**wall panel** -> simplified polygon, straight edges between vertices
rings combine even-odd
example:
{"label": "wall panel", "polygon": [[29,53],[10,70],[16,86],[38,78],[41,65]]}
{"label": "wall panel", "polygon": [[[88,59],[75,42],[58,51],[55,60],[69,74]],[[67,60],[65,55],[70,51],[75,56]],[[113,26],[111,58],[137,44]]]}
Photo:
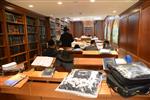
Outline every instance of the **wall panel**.
{"label": "wall panel", "polygon": [[150,62],[150,6],[142,10],[141,17],[141,28],[140,26],[141,30],[140,28],[141,32],[139,33],[141,33],[139,39],[140,37],[139,45],[140,43],[139,50],[139,56],[149,62]]}
{"label": "wall panel", "polygon": [[138,40],[139,26],[139,12],[138,12],[131,14],[128,18],[127,33],[127,50],[134,54],[137,54],[137,48]]}

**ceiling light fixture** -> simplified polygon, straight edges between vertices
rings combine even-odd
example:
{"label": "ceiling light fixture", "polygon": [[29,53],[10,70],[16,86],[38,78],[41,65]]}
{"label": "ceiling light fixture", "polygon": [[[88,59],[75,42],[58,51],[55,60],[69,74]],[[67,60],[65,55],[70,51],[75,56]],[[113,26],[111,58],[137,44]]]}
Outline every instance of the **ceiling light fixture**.
{"label": "ceiling light fixture", "polygon": [[30,5],[27,7],[33,8],[34,6],[35,5]]}
{"label": "ceiling light fixture", "polygon": [[115,11],[114,9],[113,13],[117,13],[116,9]]}
{"label": "ceiling light fixture", "polygon": [[59,5],[61,5],[64,4],[60,1],[56,3]]}
{"label": "ceiling light fixture", "polygon": [[94,0],[90,0],[91,3],[92,1],[92,3],[96,1]]}

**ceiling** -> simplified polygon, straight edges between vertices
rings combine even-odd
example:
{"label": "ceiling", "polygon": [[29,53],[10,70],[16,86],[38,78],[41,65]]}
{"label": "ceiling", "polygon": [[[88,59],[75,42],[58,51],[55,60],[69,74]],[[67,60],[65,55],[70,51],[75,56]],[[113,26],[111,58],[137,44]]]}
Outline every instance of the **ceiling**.
{"label": "ceiling", "polygon": [[[52,16],[61,18],[64,17],[68,17],[74,20],[91,19],[97,18],[98,19],[103,19],[108,15],[115,15],[119,14],[124,11],[131,6],[137,2],[139,0],[95,0],[95,2],[90,2],[90,0],[5,0],[7,1],[14,4],[22,7],[33,11],[46,16]],[[61,5],[58,5],[57,2],[60,1],[64,4]],[[33,5],[35,7],[30,8],[29,5]]]}

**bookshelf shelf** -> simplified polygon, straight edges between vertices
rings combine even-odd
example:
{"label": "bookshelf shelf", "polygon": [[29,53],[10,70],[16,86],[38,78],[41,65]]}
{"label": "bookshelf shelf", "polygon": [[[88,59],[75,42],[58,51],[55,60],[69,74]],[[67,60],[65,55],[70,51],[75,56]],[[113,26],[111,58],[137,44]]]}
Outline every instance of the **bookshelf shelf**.
{"label": "bookshelf shelf", "polygon": [[0,61],[1,60],[7,59],[7,57],[0,57]]}
{"label": "bookshelf shelf", "polygon": [[4,45],[0,45],[0,48],[4,48],[5,46]]}
{"label": "bookshelf shelf", "polygon": [[33,49],[28,52],[36,51],[39,49]]}
{"label": "bookshelf shelf", "polygon": [[24,35],[24,33],[8,33],[8,35]]}
{"label": "bookshelf shelf", "polygon": [[25,43],[20,43],[18,44],[10,45],[10,47],[22,45],[25,45]]}
{"label": "bookshelf shelf", "polygon": [[7,21],[8,24],[13,24],[20,25],[24,25],[24,23],[19,22]]}
{"label": "bookshelf shelf", "polygon": [[25,54],[27,52],[23,52],[19,53],[16,54],[10,56],[13,57]]}

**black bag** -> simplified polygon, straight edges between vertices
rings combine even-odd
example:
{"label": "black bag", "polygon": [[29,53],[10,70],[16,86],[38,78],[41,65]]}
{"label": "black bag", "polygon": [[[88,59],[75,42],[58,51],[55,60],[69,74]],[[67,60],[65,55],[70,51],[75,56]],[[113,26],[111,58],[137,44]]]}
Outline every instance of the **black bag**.
{"label": "black bag", "polygon": [[148,94],[150,89],[150,84],[141,85],[127,86],[122,86],[122,85],[118,83],[118,79],[117,81],[110,73],[107,78],[107,82],[108,86],[112,88],[115,92],[119,93],[121,96],[125,97],[129,97],[133,96],[137,94],[143,94],[141,95],[145,94]]}
{"label": "black bag", "polygon": [[109,71],[116,80],[123,86],[134,86],[135,84],[138,85],[144,85],[148,83],[150,83],[150,70],[147,66],[140,62],[135,62],[135,63],[120,65],[113,65],[109,64],[109,70],[111,71]]}
{"label": "black bag", "polygon": [[72,70],[73,66],[73,59],[74,59],[72,55],[68,52],[64,50],[60,51],[59,51],[56,57],[55,67],[56,65],[56,68],[57,66],[56,71],[58,67],[59,69],[61,67],[65,69],[63,70],[70,72]]}

